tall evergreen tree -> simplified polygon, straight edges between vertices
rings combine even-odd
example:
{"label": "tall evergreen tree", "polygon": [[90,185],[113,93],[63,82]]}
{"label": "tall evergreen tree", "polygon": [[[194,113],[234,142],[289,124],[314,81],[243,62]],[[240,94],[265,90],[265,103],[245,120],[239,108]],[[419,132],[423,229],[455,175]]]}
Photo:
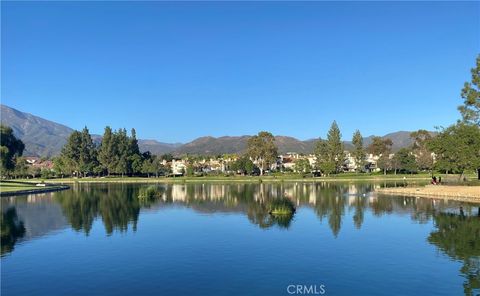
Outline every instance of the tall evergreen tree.
{"label": "tall evergreen tree", "polygon": [[125,129],[119,129],[115,134],[115,141],[118,148],[116,160],[115,162],[116,164],[115,172],[122,175],[122,177],[130,172],[129,154],[130,150],[130,143]]}
{"label": "tall evergreen tree", "polygon": [[345,158],[344,152],[344,148],[343,144],[341,140],[341,132],[335,120],[333,122],[327,136],[327,142],[329,154],[329,160],[335,164],[335,171],[336,173],[340,172],[344,162]]}
{"label": "tall evergreen tree", "polygon": [[112,130],[108,125],[105,129],[101,144],[99,148],[98,157],[100,164],[104,170],[106,170],[108,175],[115,171],[116,164],[117,146],[116,148],[115,138],[112,132]]}
{"label": "tall evergreen tree", "polygon": [[130,173],[137,174],[137,173],[141,173],[142,169],[143,162],[143,158],[140,152],[138,144],[138,141],[136,137],[136,132],[134,128],[132,128],[131,131],[131,135],[129,139],[129,153]]}
{"label": "tall evergreen tree", "polygon": [[81,145],[79,161],[79,169],[83,174],[85,176],[88,174],[93,172],[95,167],[97,164],[97,151],[87,127],[84,127],[81,133]]}
{"label": "tall evergreen tree", "polygon": [[86,126],[81,132],[75,130],[69,137],[61,152],[60,159],[56,161],[59,165],[61,164],[63,170],[67,170],[71,173],[76,172],[80,176],[85,176],[89,173],[92,173],[97,163],[96,152],[96,148]]}
{"label": "tall evergreen tree", "polygon": [[131,136],[129,140],[130,144],[130,153],[132,156],[135,155],[140,155],[140,149],[139,151],[138,141],[136,137],[136,131],[133,127],[131,130]]}
{"label": "tall evergreen tree", "polygon": [[354,147],[353,153],[354,161],[355,159],[356,168],[357,172],[361,172],[364,169],[365,165],[366,152],[363,146],[363,138],[359,130],[357,129],[353,135],[352,139],[352,143]]}
{"label": "tall evergreen tree", "polygon": [[80,154],[82,139],[82,134],[78,131],[74,131],[69,137],[66,143],[62,149],[60,157],[64,160],[63,162],[67,171],[71,174],[76,173],[80,173]]}

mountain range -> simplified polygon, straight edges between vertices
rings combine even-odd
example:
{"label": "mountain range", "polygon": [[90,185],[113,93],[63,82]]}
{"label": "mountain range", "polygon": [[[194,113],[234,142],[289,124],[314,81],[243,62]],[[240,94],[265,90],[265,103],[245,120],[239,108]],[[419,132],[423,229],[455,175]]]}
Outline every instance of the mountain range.
{"label": "mountain range", "polygon": [[[25,143],[25,147],[24,156],[30,156],[52,157],[59,154],[68,137],[74,130],[70,127],[41,118],[37,116],[14,109],[5,105],[0,105],[0,118],[2,124],[10,126],[13,130],[15,135]],[[231,136],[215,137],[207,136],[198,138],[188,143],[183,144],[179,143],[164,143],[156,140],[144,139],[137,140],[141,151],[149,151],[153,154],[161,155],[159,154],[171,153],[175,155],[190,154],[205,154],[214,155],[228,153],[241,153],[246,149],[247,141],[251,136],[246,135],[242,136]],[[280,153],[292,152],[303,153],[309,153],[313,152],[316,139],[304,140],[299,140],[293,137],[276,135],[274,139]],[[383,136],[383,137],[392,139],[394,151],[412,144],[409,131],[398,131]],[[365,147],[371,143],[373,136],[363,138]],[[352,148],[351,141],[344,141],[345,147],[348,150]],[[101,141],[101,135],[92,135],[93,138],[97,143]]]}

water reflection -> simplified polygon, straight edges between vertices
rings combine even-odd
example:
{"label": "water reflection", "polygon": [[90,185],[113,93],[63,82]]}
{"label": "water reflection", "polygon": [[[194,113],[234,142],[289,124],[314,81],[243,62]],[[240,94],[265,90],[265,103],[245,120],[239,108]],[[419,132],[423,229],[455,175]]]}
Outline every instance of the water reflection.
{"label": "water reflection", "polygon": [[453,213],[438,213],[433,216],[436,230],[429,235],[428,241],[453,259],[462,261],[463,265],[460,271],[465,278],[464,287],[464,291],[465,295],[479,295],[480,291],[480,217],[476,216],[466,216],[462,208],[459,214]]}
{"label": "water reflection", "polygon": [[[71,190],[45,194],[22,196],[1,199],[2,210],[1,225],[2,262],[10,262],[14,267],[15,254],[22,255],[22,251],[28,252],[28,248],[19,247],[22,243],[62,229],[74,229],[81,236],[92,236],[85,240],[89,247],[108,242],[102,238],[102,226],[106,235],[129,232],[142,231],[142,235],[128,236],[117,241],[118,245],[133,241],[143,248],[141,239],[148,241],[161,250],[162,243],[169,245],[163,250],[173,250],[172,246],[180,246],[179,253],[184,254],[183,246],[196,243],[188,240],[188,236],[171,230],[165,241],[157,242],[162,238],[147,228],[157,221],[146,219],[139,223],[140,215],[156,214],[155,218],[166,218],[161,222],[169,224],[178,223],[184,231],[192,227],[190,223],[200,215],[215,215],[215,222],[238,223],[237,216],[247,222],[237,227],[243,231],[261,233],[264,243],[276,248],[279,241],[284,243],[290,237],[298,237],[319,243],[315,228],[328,226],[330,233],[320,238],[323,250],[317,258],[301,246],[290,245],[297,253],[306,250],[303,264],[307,262],[324,262],[323,253],[335,254],[337,249],[330,253],[328,247],[335,248],[346,242],[353,232],[362,234],[357,251],[359,257],[349,254],[351,260],[358,263],[370,256],[369,261],[382,261],[382,256],[372,255],[360,255],[361,248],[382,248],[382,240],[376,240],[376,247],[369,243],[374,234],[364,229],[364,225],[384,223],[384,217],[390,215],[402,218],[393,220],[402,229],[415,229],[417,224],[427,224],[422,229],[430,229],[430,235],[420,231],[404,237],[404,232],[395,248],[388,249],[394,254],[405,245],[435,254],[436,249],[442,254],[436,264],[447,264],[445,258],[450,258],[464,280],[457,281],[455,289],[461,288],[462,281],[465,295],[478,295],[480,291],[480,219],[478,206],[465,203],[409,197],[378,196],[372,193],[377,184],[307,183],[285,183],[272,184],[260,183],[239,184],[158,184],[158,193],[153,198],[138,199],[141,189],[153,185],[129,184],[85,184],[73,186]],[[271,215],[272,201],[289,199],[297,211],[289,215]],[[413,264],[425,264],[412,257],[400,254],[396,266],[400,266],[406,260],[404,273],[410,273],[409,267]],[[339,264],[335,257],[333,261],[326,261],[326,268],[335,272],[346,269],[335,269]],[[370,265],[365,267],[371,278],[376,278],[378,271]],[[117,257],[110,261],[106,260],[104,267],[116,266]],[[238,242],[232,248],[231,254],[241,252]],[[210,249],[209,241],[201,241],[198,246]],[[78,248],[78,258],[91,255]],[[426,274],[412,272],[411,276],[417,279]],[[109,247],[103,249],[101,256],[109,256]],[[238,263],[248,257],[250,254],[240,254]],[[260,251],[256,253],[260,259],[269,255]],[[155,258],[159,262],[164,259],[159,251]],[[234,219],[225,218],[218,214],[235,215]],[[216,252],[229,248],[212,246]],[[451,273],[446,273],[443,277],[451,279]],[[282,230],[281,234],[277,236],[276,230]],[[312,244],[315,252],[318,245]],[[133,256],[124,256],[128,261]],[[95,224],[95,235],[91,235]],[[401,239],[412,240],[413,244]],[[163,209],[170,209],[173,211],[159,211]],[[396,274],[403,277],[403,271]],[[405,282],[412,278],[405,276]],[[258,232],[259,227],[266,232]],[[175,244],[176,239],[180,240],[179,244]],[[258,262],[263,267],[265,262]],[[391,258],[387,255],[383,260]]]}
{"label": "water reflection", "polygon": [[127,231],[129,224],[135,232],[140,211],[140,207],[137,190],[129,186],[122,186],[104,186],[100,187],[90,186],[80,186],[68,191],[56,192],[54,196],[56,201],[60,204],[64,214],[73,229],[83,232],[88,235],[96,218],[101,217],[107,234],[111,235],[115,229],[121,232]]}
{"label": "water reflection", "polygon": [[[14,245],[21,236],[22,219],[28,222],[40,216],[48,216],[53,221],[64,219],[74,230],[82,232],[88,236],[96,219],[101,219],[108,236],[116,231],[125,232],[130,228],[135,232],[141,209],[152,211],[173,205],[181,205],[202,213],[243,213],[251,223],[265,229],[273,227],[287,229],[294,223],[294,215],[270,216],[268,206],[273,199],[288,198],[299,208],[312,208],[321,223],[327,222],[334,237],[339,237],[343,223],[353,223],[356,229],[362,229],[366,211],[377,217],[390,214],[410,215],[411,219],[419,223],[426,223],[434,219],[437,225],[441,213],[458,213],[461,205],[464,217],[463,224],[470,226],[477,218],[472,218],[476,209],[472,205],[455,202],[439,201],[429,199],[410,197],[377,196],[371,193],[376,185],[371,183],[359,184],[324,183],[284,183],[274,184],[258,183],[240,184],[158,184],[160,197],[152,200],[138,200],[139,191],[149,185],[103,184],[85,184],[73,186],[71,190],[52,193],[41,198],[25,197],[2,199],[2,223],[2,246]],[[36,205],[47,200],[51,208],[60,207],[62,212],[34,212],[19,219],[16,215],[16,208]],[[59,227],[58,222],[50,224],[44,223],[44,233]],[[476,232],[470,236],[478,241],[478,227]],[[9,251],[9,247],[2,248],[2,253]],[[5,240],[11,242],[3,244],[5,231]],[[353,215],[345,214],[353,210]],[[52,217],[62,215],[61,219]],[[352,220],[344,221],[349,216]],[[26,223],[30,225],[39,223]]]}
{"label": "water reflection", "polygon": [[17,240],[23,237],[25,233],[24,223],[20,220],[18,218],[16,210],[14,207],[8,207],[6,211],[2,213],[1,218],[1,254],[13,251],[15,243],[17,242]]}

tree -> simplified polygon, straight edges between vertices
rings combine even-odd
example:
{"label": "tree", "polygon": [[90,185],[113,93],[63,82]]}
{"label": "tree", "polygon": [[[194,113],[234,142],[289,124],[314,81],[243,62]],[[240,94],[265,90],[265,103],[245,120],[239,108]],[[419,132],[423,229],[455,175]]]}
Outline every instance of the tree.
{"label": "tree", "polygon": [[61,176],[63,178],[65,174],[67,174],[70,172],[67,165],[64,157],[60,156],[53,158],[53,169],[57,176]]}
{"label": "tree", "polygon": [[378,167],[383,170],[384,174],[386,174],[386,172],[390,167],[390,159],[389,157],[391,152],[391,148],[393,144],[392,140],[388,138],[384,139],[380,137],[373,137],[372,142],[369,146],[368,149],[369,153],[370,153],[376,156],[380,156],[377,162],[377,167]]}
{"label": "tree", "polygon": [[28,175],[28,168],[26,159],[23,157],[16,157],[16,162],[15,166],[14,173],[16,177],[23,177],[27,175]]}
{"label": "tree", "polygon": [[465,171],[468,170],[478,170],[480,167],[480,127],[475,125],[471,125],[463,123],[458,123],[445,129],[429,142],[428,146],[436,154],[436,159],[435,168],[448,172],[457,172],[461,174],[460,178],[462,178]]}
{"label": "tree", "polygon": [[248,139],[247,144],[247,155],[253,159],[258,165],[260,170],[260,175],[263,175],[265,169],[267,169],[272,164],[276,161],[278,153],[277,148],[274,143],[275,139],[271,133],[263,131]]}
{"label": "tree", "polygon": [[143,160],[141,155],[137,154],[135,154],[130,157],[132,173],[135,174],[141,173],[142,171],[143,164],[144,160]]}
{"label": "tree", "polygon": [[328,175],[335,172],[335,162],[331,159],[331,155],[329,149],[329,147],[327,141],[323,140],[320,137],[319,141],[317,141],[314,153],[316,158],[315,165],[316,170],[320,170],[323,174]]}
{"label": "tree", "polygon": [[67,142],[62,149],[60,157],[64,160],[63,164],[64,164],[66,169],[72,174],[75,172],[78,173],[80,172],[80,152],[82,140],[82,135],[79,131],[75,131],[68,137]]}
{"label": "tree", "polygon": [[6,175],[10,171],[14,170],[16,162],[16,157],[22,156],[25,146],[21,140],[16,138],[13,134],[13,130],[9,127],[4,125],[0,125],[0,156],[2,175]]}
{"label": "tree", "polygon": [[173,155],[170,153],[166,153],[168,154],[163,154],[160,159],[163,160],[168,161],[166,162],[171,162],[173,159]]}
{"label": "tree", "polygon": [[255,167],[254,163],[247,157],[245,156],[238,158],[236,161],[232,163],[231,168],[233,170],[237,172],[239,172],[243,175],[248,174],[248,175],[252,174],[253,171]]}
{"label": "tree", "polygon": [[84,127],[81,133],[81,142],[79,160],[79,170],[85,177],[88,173],[92,173],[97,165],[97,151],[87,127]]}
{"label": "tree", "polygon": [[148,179],[149,178],[151,173],[152,174],[155,173],[155,169],[153,165],[153,159],[149,158],[143,161],[141,172],[144,174],[147,174]]}
{"label": "tree", "polygon": [[244,158],[244,162],[243,167],[246,174],[250,175],[254,172],[255,168],[255,164],[249,159],[248,158]]}
{"label": "tree", "polygon": [[30,166],[28,169],[28,174],[33,176],[33,178],[35,178],[41,174],[41,169],[38,167]]}
{"label": "tree", "polygon": [[133,127],[131,130],[131,135],[129,140],[130,142],[130,154],[133,155],[139,155],[140,153],[138,144],[138,140],[136,138],[136,131]]}
{"label": "tree", "polygon": [[117,147],[117,153],[115,161],[116,166],[115,167],[115,172],[124,176],[124,174],[128,174],[130,170],[129,156],[130,148],[130,142],[128,138],[127,133],[125,129],[120,129],[115,132],[114,136]]}
{"label": "tree", "polygon": [[97,165],[97,151],[87,127],[85,127],[82,132],[76,131],[72,132],[63,148],[60,156],[61,160],[61,164],[64,170],[67,170],[71,173],[76,172],[80,176],[85,176],[90,173],[93,173],[95,168]]}
{"label": "tree", "polygon": [[335,167],[335,171],[336,173],[340,172],[343,165],[345,159],[344,154],[344,148],[343,144],[341,140],[341,132],[335,120],[333,122],[327,136],[328,154],[329,152],[329,160],[334,163]]}
{"label": "tree", "polygon": [[102,141],[97,149],[86,126],[81,132],[75,130],[68,139],[66,144],[62,149],[61,155],[55,159],[55,171],[62,174],[69,172],[71,173],[76,172],[80,175],[85,176],[90,173],[99,174],[103,174],[106,170],[109,175],[113,173],[124,175],[125,174],[138,174],[144,171],[143,163],[145,159],[149,159],[153,156],[148,151],[141,154],[138,145],[135,129],[132,129],[132,134],[129,138],[125,128],[112,132],[111,128],[106,126]]}
{"label": "tree", "polygon": [[340,172],[343,165],[345,159],[344,154],[344,148],[343,144],[341,140],[341,134],[338,126],[335,120],[331,126],[327,136],[327,140],[322,140],[321,137],[316,144],[314,152],[316,156],[316,160],[315,165],[316,169],[318,169],[324,174],[328,175],[332,173],[336,173]]}
{"label": "tree", "polygon": [[357,129],[353,135],[352,139],[352,143],[354,147],[353,153],[353,157],[355,161],[356,167],[357,172],[361,172],[364,169],[365,165],[366,152],[363,146],[363,138],[359,130]]}
{"label": "tree", "polygon": [[420,170],[426,170],[431,171],[433,168],[434,160],[432,154],[432,152],[428,149],[427,144],[432,138],[432,136],[430,132],[421,129],[410,134],[410,137],[413,141],[412,148],[413,153],[414,153],[417,165]]}
{"label": "tree", "polygon": [[189,176],[193,176],[195,172],[194,167],[192,164],[188,164],[186,167],[184,174],[184,175]]}
{"label": "tree", "polygon": [[417,170],[417,166],[416,162],[415,157],[410,149],[406,148],[402,148],[394,155],[393,160],[395,171],[398,169],[399,170],[404,173],[415,173]]}
{"label": "tree", "polygon": [[115,171],[116,163],[116,159],[117,149],[114,136],[111,129],[108,125],[105,129],[101,144],[100,145],[98,153],[98,160],[102,168],[106,170],[108,175],[110,175],[110,173]]}
{"label": "tree", "polygon": [[157,157],[155,157],[152,164],[153,165],[154,173],[155,173],[157,178],[160,173],[167,174],[169,173],[169,169],[163,165],[162,160],[161,158]]}
{"label": "tree", "polygon": [[302,173],[309,173],[311,172],[311,168],[309,160],[304,158],[302,158],[297,160],[296,160],[294,165],[295,169],[295,171]]}
{"label": "tree", "polygon": [[464,87],[461,92],[461,96],[464,101],[462,106],[461,104],[458,108],[462,116],[464,123],[480,126],[480,54],[476,60],[476,67],[471,69],[472,77],[471,82],[465,82]]}
{"label": "tree", "polygon": [[137,137],[136,139],[136,132],[134,128],[132,128],[131,131],[131,135],[129,139],[129,160],[131,168],[131,173],[136,174],[141,172],[142,163],[143,159],[139,149]]}

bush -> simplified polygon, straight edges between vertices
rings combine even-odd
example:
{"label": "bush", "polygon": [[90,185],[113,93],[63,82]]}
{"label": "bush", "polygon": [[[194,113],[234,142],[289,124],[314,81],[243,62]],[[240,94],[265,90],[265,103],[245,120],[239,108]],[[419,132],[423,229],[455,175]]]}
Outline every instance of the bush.
{"label": "bush", "polygon": [[142,200],[152,200],[156,198],[161,197],[162,193],[162,192],[157,186],[151,185],[151,186],[140,188],[138,198]]}
{"label": "bush", "polygon": [[295,211],[296,209],[294,204],[290,199],[286,198],[278,198],[271,201],[268,206],[270,215],[292,215]]}

